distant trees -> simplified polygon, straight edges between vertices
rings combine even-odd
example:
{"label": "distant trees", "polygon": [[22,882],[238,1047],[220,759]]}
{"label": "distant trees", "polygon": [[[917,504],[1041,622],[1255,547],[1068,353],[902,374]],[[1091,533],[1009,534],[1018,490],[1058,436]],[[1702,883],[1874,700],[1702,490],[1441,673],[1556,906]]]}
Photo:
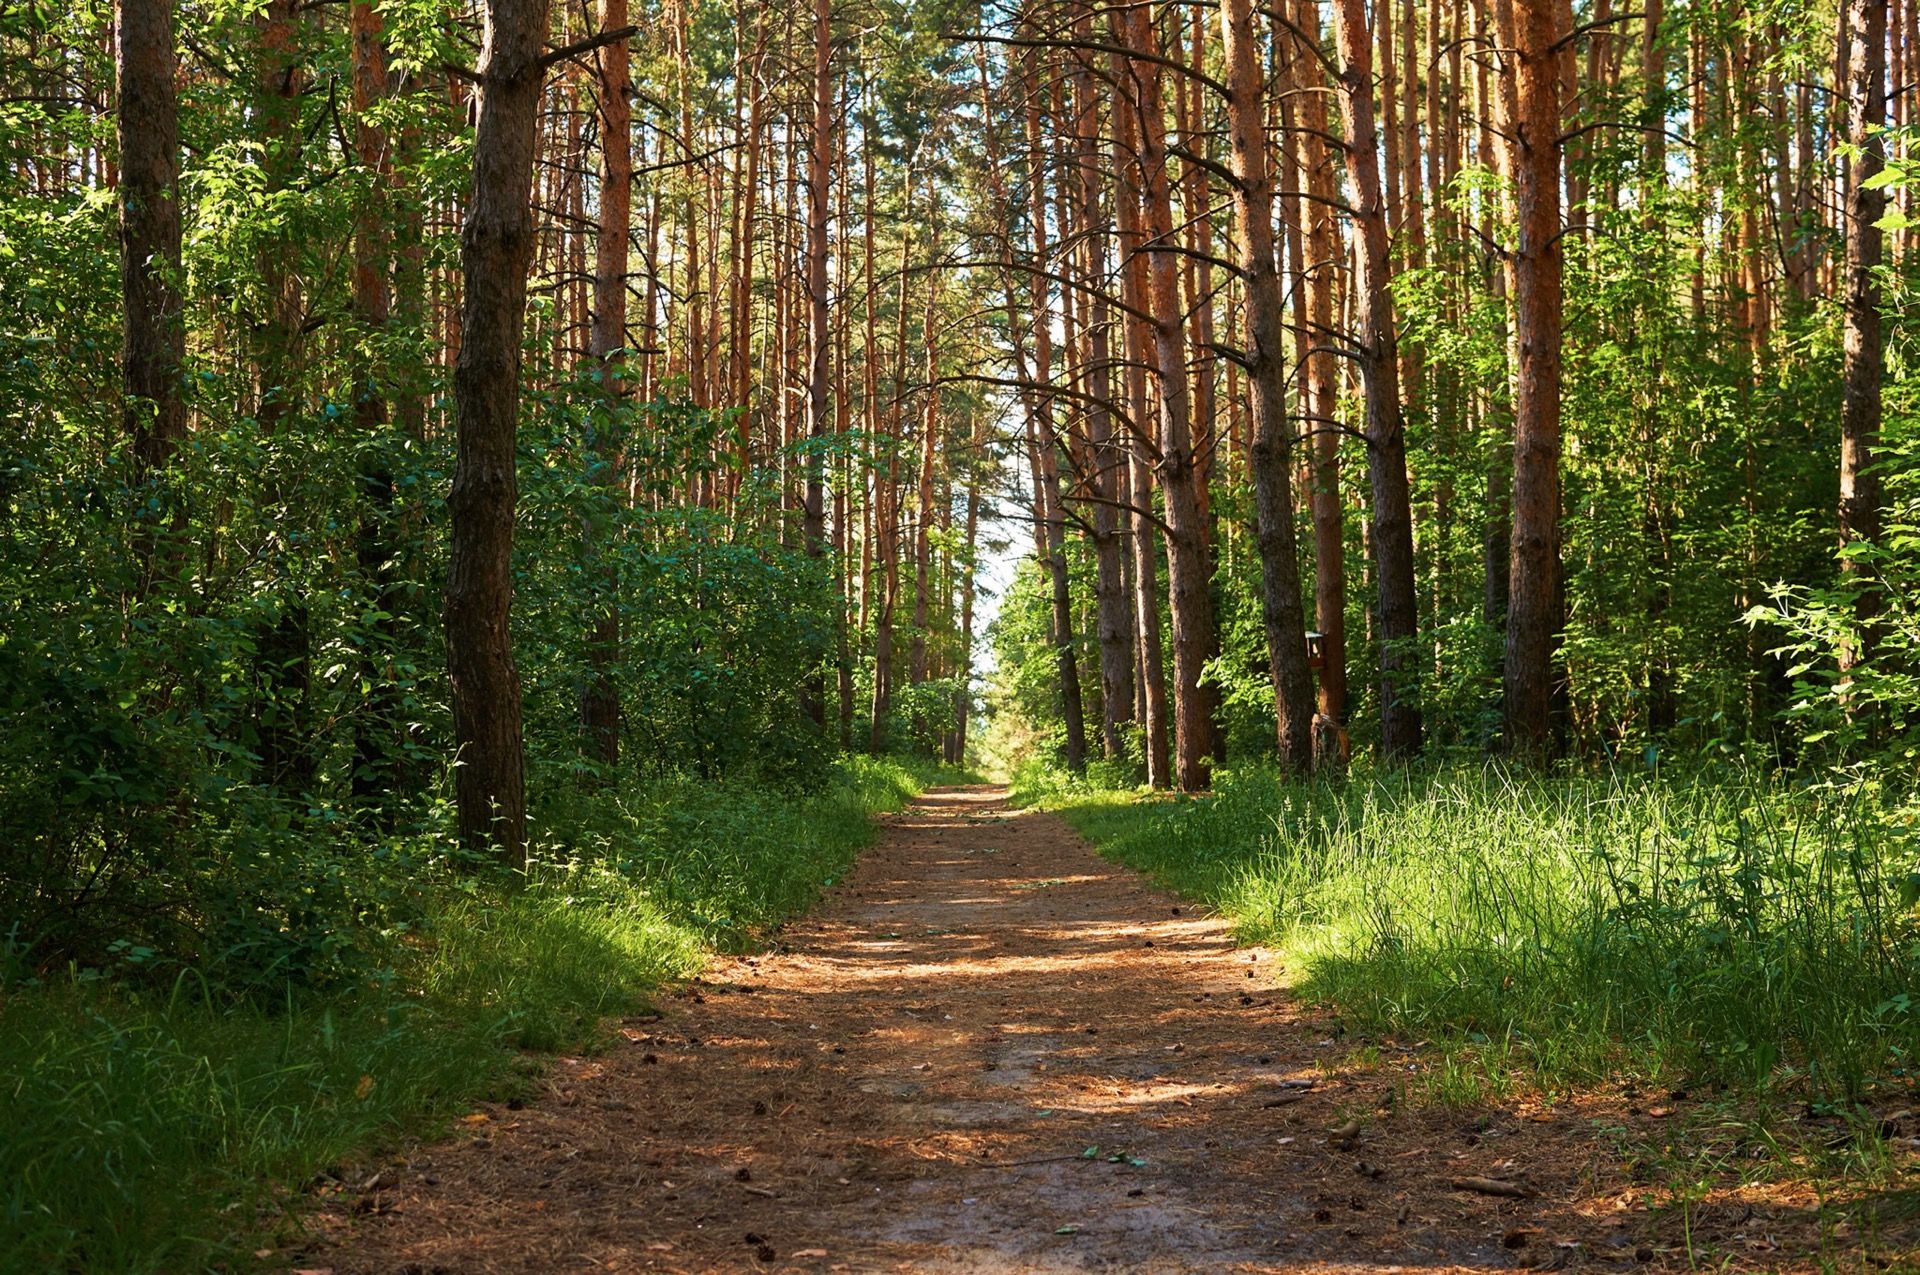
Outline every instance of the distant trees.
{"label": "distant trees", "polygon": [[[18,258],[70,263],[119,244],[120,272],[77,301],[20,266],[5,279],[10,387],[39,455],[7,483],[120,512],[116,630],[160,667],[114,701],[193,713],[228,783],[311,816],[398,829],[452,757],[461,839],[516,855],[556,773],[600,791],[645,765],[723,766],[746,737],[796,769],[842,744],[958,753],[978,724],[969,646],[982,623],[1038,645],[994,675],[1064,766],[1197,791],[1224,759],[1315,765],[1314,735],[1411,759],[1430,741],[1533,758],[1676,745],[1707,729],[1771,736],[1777,714],[1873,674],[1904,540],[1904,336],[1887,311],[1911,267],[1914,23],[1869,3],[1835,14],[1517,0],[1099,8],[1078,0],[1026,0],[978,32],[923,4],[884,0],[878,26],[825,2],[790,11],[716,0],[566,10],[499,1],[475,23],[361,4],[210,11],[120,0],[112,27],[76,12],[51,44],[0,24],[9,80],[0,215]],[[992,621],[974,574],[1017,508],[1041,614]],[[71,531],[44,559],[91,561],[92,532]],[[779,606],[722,605],[750,580]]]}
{"label": "distant trees", "polygon": [[[1106,355],[1073,350],[1043,383],[1080,418],[1121,421],[1136,480],[1112,496],[1097,461],[1066,447],[1060,503],[1079,512],[1092,572],[1077,588],[1097,612],[1112,573],[1100,508],[1124,504],[1139,759],[1152,781],[1202,787],[1210,754],[1258,724],[1299,769],[1306,568],[1312,567],[1318,710],[1329,727],[1346,722],[1348,663],[1371,668],[1360,731],[1390,757],[1414,757],[1429,738],[1489,745],[1533,761],[1681,732],[1711,685],[1740,687],[1740,718],[1754,729],[1806,693],[1770,640],[1826,621],[1813,617],[1765,632],[1728,629],[1775,582],[1810,587],[1804,536],[1806,492],[1839,481],[1843,539],[1884,550],[1883,378],[1883,240],[1905,243],[1905,202],[1886,203],[1885,155],[1905,155],[1917,118],[1891,88],[1919,59],[1909,22],[1872,5],[1843,8],[1838,45],[1809,11],[1757,25],[1736,5],[1626,10],[1607,3],[1307,3],[1247,11],[1222,4],[1216,43],[1177,5],[1147,5],[1105,15],[1073,0],[1031,0],[976,45],[1005,49],[1006,117],[1039,111],[1061,135],[1071,121],[1049,98],[1100,58],[1113,87],[1110,171],[1059,212],[986,198],[986,218],[1009,237],[1114,246],[1112,266],[1052,283],[1106,309]],[[1848,573],[1856,633],[1826,641],[1829,671],[1866,657],[1879,583],[1857,552]],[[1152,723],[1158,629],[1171,623],[1174,773],[1156,773]],[[1230,237],[1212,224],[1217,201],[1235,208]],[[1366,465],[1364,500],[1345,480]]]}

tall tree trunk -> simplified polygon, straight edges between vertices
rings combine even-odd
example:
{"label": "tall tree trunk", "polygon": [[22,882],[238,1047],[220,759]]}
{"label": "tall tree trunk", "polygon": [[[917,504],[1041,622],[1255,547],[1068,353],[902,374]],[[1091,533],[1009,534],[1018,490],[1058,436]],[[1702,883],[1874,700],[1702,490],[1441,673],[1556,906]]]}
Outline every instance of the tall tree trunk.
{"label": "tall tree trunk", "polygon": [[[1504,633],[1510,572],[1511,526],[1511,461],[1510,378],[1504,375],[1483,390],[1481,426],[1493,438],[1487,472],[1487,495],[1481,539],[1482,567],[1481,621],[1488,632]],[[1512,105],[1509,80],[1503,74],[1495,87],[1489,72],[1490,58],[1476,57],[1474,73],[1478,155],[1482,164],[1494,168],[1503,179],[1511,181],[1505,145],[1495,146],[1495,133],[1511,130]],[[1512,48],[1511,4],[1496,0],[1492,4],[1472,6],[1474,40]],[[1493,297],[1505,301],[1510,262],[1504,260],[1489,272],[1488,287]],[[1481,201],[1479,235],[1490,238],[1495,229],[1496,201],[1490,197]],[[1504,664],[1504,640],[1489,655],[1496,674]]]}
{"label": "tall tree trunk", "polygon": [[1178,248],[1172,216],[1158,48],[1149,16],[1138,8],[1112,16],[1121,45],[1143,56],[1126,60],[1118,70],[1127,90],[1120,111],[1131,114],[1143,195],[1141,227],[1147,256],[1153,361],[1160,385],[1159,475],[1166,518],[1174,661],[1175,779],[1184,792],[1207,788],[1213,733],[1209,699],[1203,686],[1204,666],[1215,641],[1205,522],[1194,490],[1190,384],[1186,364],[1186,342],[1178,275]]}
{"label": "tall tree trunk", "polygon": [[[1842,544],[1878,545],[1882,532],[1882,489],[1874,464],[1881,427],[1884,360],[1880,289],[1877,277],[1883,258],[1883,232],[1877,224],[1885,212],[1886,194],[1872,180],[1885,168],[1885,139],[1880,130],[1886,119],[1885,69],[1886,13],[1884,0],[1847,0],[1845,11],[1852,38],[1846,82],[1848,140],[1855,149],[1848,165],[1845,216],[1844,356],[1839,499],[1839,531]],[[1860,592],[1856,612],[1861,625],[1858,641],[1842,650],[1840,662],[1843,673],[1872,658],[1872,625],[1880,608],[1871,583],[1874,568],[1848,560],[1846,572]]]}
{"label": "tall tree trunk", "polygon": [[[1130,316],[1123,326],[1125,338],[1124,380],[1128,444],[1125,474],[1136,656],[1135,677],[1137,707],[1148,785],[1155,789],[1170,787],[1172,779],[1160,616],[1158,530],[1153,514],[1153,459],[1157,446],[1149,410],[1148,371],[1152,355],[1149,325],[1134,316],[1147,313],[1149,289],[1141,214],[1142,192],[1133,115],[1124,105],[1116,104],[1112,113],[1114,169],[1120,175],[1115,206],[1123,295]],[[1125,66],[1116,61],[1116,72]]]}
{"label": "tall tree trunk", "polygon": [[1262,563],[1262,605],[1274,697],[1279,757],[1283,770],[1304,775],[1313,767],[1312,728],[1314,689],[1305,640],[1294,517],[1291,422],[1289,418],[1284,304],[1273,242],[1273,182],[1268,157],[1263,94],[1251,0],[1219,0],[1228,92],[1228,118],[1237,238],[1245,292],[1247,370],[1252,394],[1251,476],[1254,488],[1256,530]]}
{"label": "tall tree trunk", "polygon": [[474,173],[462,236],[463,340],[455,370],[456,456],[449,505],[451,532],[444,619],[457,755],[455,786],[459,837],[470,850],[497,847],[510,867],[524,867],[526,807],[520,684],[510,633],[513,534],[517,496],[516,451],[521,338],[534,237],[530,204],[536,128],[543,79],[542,52],[548,25],[547,0],[487,0],[477,86]]}
{"label": "tall tree trunk", "polygon": [[1564,622],[1561,574],[1560,399],[1562,353],[1561,128],[1558,0],[1519,0],[1516,5],[1515,100],[1517,112],[1509,140],[1519,238],[1512,255],[1514,343],[1517,353],[1514,395],[1513,523],[1504,678],[1504,705],[1507,745],[1516,752],[1541,759],[1558,753],[1564,735],[1556,720],[1556,657]]}
{"label": "tall tree trunk", "polygon": [[[850,449],[839,449],[838,478],[833,489],[832,553],[834,565],[837,715],[839,747],[844,751],[852,751],[855,683],[852,651],[857,635],[850,633],[856,567],[851,545],[851,518],[855,497],[854,476],[858,462]],[[848,308],[843,303],[832,323],[836,391],[833,395],[835,430],[843,439],[851,435],[852,394],[847,380],[851,325]],[[843,179],[838,188],[836,214],[843,240],[849,220],[851,184]],[[846,130],[839,131],[834,162],[844,175],[850,166]]]}
{"label": "tall tree trunk", "polygon": [[943,756],[948,765],[958,766],[964,764],[971,705],[971,684],[977,573],[977,546],[981,496],[978,460],[987,445],[985,417],[981,416],[974,420],[970,441],[975,454],[967,470],[966,488],[965,545],[962,560],[959,663],[955,673],[954,726],[947,736]]}
{"label": "tall tree trunk", "polygon": [[[181,225],[173,0],[119,0],[116,13],[118,113],[120,263],[123,301],[121,370],[124,399],[122,431],[130,440],[135,483],[158,483],[185,433],[186,415],[182,391],[185,332],[180,291]],[[136,536],[137,592],[146,593],[158,572],[160,526],[142,526]]]}
{"label": "tall tree trunk", "polygon": [[[1041,557],[1050,579],[1052,604],[1052,633],[1060,689],[1067,767],[1076,774],[1084,771],[1086,755],[1084,710],[1075,644],[1065,537],[1065,515],[1059,479],[1059,440],[1055,432],[1052,395],[1043,387],[1052,384],[1052,317],[1048,280],[1037,273],[1033,278],[1032,338],[1035,352],[1030,375],[1035,387],[1028,395],[1035,513],[1039,525]],[[1030,220],[1035,267],[1047,270],[1049,255],[1046,209],[1046,151],[1042,139],[1037,75],[1028,67],[1026,121],[1029,163]]]}
{"label": "tall tree trunk", "polygon": [[[832,344],[829,309],[828,276],[831,165],[834,137],[830,0],[814,0],[813,116],[807,168],[808,217],[806,247],[806,285],[808,300],[808,349],[807,428],[810,445],[807,456],[803,516],[806,553],[813,559],[822,559],[826,553],[825,462],[824,445],[830,431],[830,352]],[[826,719],[824,657],[806,672],[805,700],[808,713],[824,729]]]}
{"label": "tall tree trunk", "polygon": [[[1136,676],[1148,787],[1162,789],[1172,786],[1173,778],[1170,754],[1159,599],[1159,537],[1152,515],[1153,478],[1147,440],[1136,436],[1129,450],[1127,470],[1129,504],[1132,509],[1129,542],[1132,554],[1134,615],[1133,622],[1139,654]],[[1140,412],[1136,419],[1144,419],[1147,408],[1144,373],[1130,374],[1130,409]]]}
{"label": "tall tree trunk", "polygon": [[1382,747],[1389,758],[1409,758],[1420,751],[1422,730],[1417,681],[1419,662],[1415,656],[1416,596],[1410,503],[1389,277],[1389,242],[1380,176],[1372,88],[1371,52],[1363,0],[1335,0],[1332,11],[1341,58],[1340,99],[1348,133],[1346,161],[1353,190],[1357,240],[1352,297],[1358,326],[1358,359],[1364,395],[1368,466],[1372,497],[1370,548],[1377,591]]}
{"label": "tall tree trunk", "polygon": [[1101,157],[1094,80],[1087,62],[1076,56],[1072,68],[1076,109],[1075,126],[1084,242],[1081,258],[1090,300],[1090,319],[1086,334],[1087,434],[1092,490],[1091,533],[1095,560],[1096,628],[1100,653],[1103,754],[1112,761],[1125,753],[1124,727],[1133,717],[1133,637],[1125,575],[1125,537],[1121,522],[1127,449],[1112,434],[1112,325],[1107,293],[1106,229],[1101,199]]}
{"label": "tall tree trunk", "polygon": [[[1305,180],[1301,190],[1306,221],[1304,284],[1309,327],[1299,335],[1304,350],[1306,415],[1312,438],[1313,476],[1312,514],[1315,562],[1315,616],[1322,639],[1323,660],[1319,682],[1319,712],[1342,726],[1347,718],[1345,531],[1340,485],[1338,409],[1339,358],[1332,348],[1336,288],[1341,272],[1334,206],[1337,189],[1333,157],[1327,144],[1328,116],[1323,73],[1319,60],[1303,49],[1293,55],[1313,78],[1304,80],[1297,102],[1305,133],[1300,141]],[[1316,0],[1299,0],[1296,23],[1302,36],[1320,42],[1320,16]]]}
{"label": "tall tree trunk", "polygon": [[[1187,286],[1185,307],[1190,323],[1192,481],[1194,488],[1204,574],[1209,583],[1210,605],[1216,565],[1214,515],[1211,502],[1211,486],[1217,449],[1215,294],[1213,255],[1216,251],[1209,170],[1212,132],[1202,126],[1203,88],[1188,75],[1176,75],[1176,114],[1182,146],[1194,157],[1184,162],[1179,191],[1184,231],[1179,237],[1193,253],[1183,257],[1181,274]],[[1204,74],[1207,15],[1203,7],[1193,6],[1190,14],[1182,14],[1180,6],[1169,6],[1174,44],[1169,51],[1179,61],[1182,27],[1190,20],[1192,41],[1188,65]],[[1227,760],[1228,737],[1220,685],[1208,679],[1200,685],[1210,734],[1207,750],[1216,765]],[[1211,626],[1204,661],[1213,663],[1222,655],[1218,624]]]}
{"label": "tall tree trunk", "polygon": [[895,309],[896,326],[892,373],[893,405],[881,412],[877,392],[873,391],[873,410],[878,416],[878,431],[882,460],[875,478],[876,500],[875,552],[880,576],[880,599],[875,612],[875,657],[870,738],[871,751],[882,752],[888,740],[893,687],[894,619],[898,593],[898,552],[901,497],[898,482],[895,445],[899,435],[899,392],[904,380],[904,362],[907,339],[907,303],[915,174],[910,165],[904,176],[904,208],[908,230],[902,240]]}
{"label": "tall tree trunk", "polygon": [[[922,402],[921,451],[917,485],[914,551],[915,573],[915,600],[909,658],[910,680],[915,686],[928,679],[928,631],[931,601],[931,554],[935,517],[935,472],[940,443],[939,420],[941,396],[938,375],[938,315],[941,273],[937,268],[928,272],[928,293],[922,328],[926,388]],[[929,209],[930,256],[937,261],[939,253],[938,204]],[[927,723],[921,717],[916,730],[923,729]]]}
{"label": "tall tree trunk", "polygon": [[[600,121],[599,222],[595,253],[590,351],[598,366],[610,436],[593,439],[592,460],[610,512],[619,502],[619,421],[627,396],[626,337],[628,256],[631,227],[631,114],[628,42],[622,37],[599,51],[600,82],[598,90]],[[588,570],[599,594],[587,646],[589,678],[582,700],[582,721],[590,756],[608,768],[618,763],[622,706],[612,676],[620,655],[620,604],[618,572],[610,555],[604,564],[594,564],[594,556],[607,554],[606,529],[589,524],[587,538]],[[601,31],[616,31],[628,25],[627,0],[601,0]]]}
{"label": "tall tree trunk", "polygon": [[[921,455],[917,483],[914,555],[915,563],[915,603],[909,661],[911,682],[916,686],[929,680],[929,633],[934,565],[932,555],[936,515],[936,463],[941,445],[940,420],[939,350],[937,336],[941,270],[929,270],[927,303],[923,321],[922,338],[925,349],[925,381],[921,428]],[[926,741],[933,728],[917,700],[913,726],[917,746]],[[939,253],[938,205],[931,208],[929,254],[937,261]]]}

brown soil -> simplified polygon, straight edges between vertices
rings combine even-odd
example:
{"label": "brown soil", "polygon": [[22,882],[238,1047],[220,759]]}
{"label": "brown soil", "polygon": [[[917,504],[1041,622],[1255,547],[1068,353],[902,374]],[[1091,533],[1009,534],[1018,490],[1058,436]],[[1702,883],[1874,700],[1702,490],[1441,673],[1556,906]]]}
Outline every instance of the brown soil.
{"label": "brown soil", "polygon": [[[1686,1265],[1689,1246],[1726,1270],[1789,1269],[1827,1259],[1858,1269],[1864,1242],[1822,1230],[1808,1191],[1717,1186],[1683,1214],[1631,1180],[1620,1133],[1601,1129],[1668,1118],[1659,1105],[1640,1112],[1621,1096],[1466,1111],[1411,1101],[1427,1058],[1377,1042],[1363,1054],[1332,1019],[1289,998],[1270,953],[1233,946],[1223,925],[1097,857],[1056,817],[1010,810],[998,789],[933,793],[895,819],[847,882],[767,952],[722,963],[674,998],[660,1017],[629,1020],[610,1053],[556,1063],[541,1100],[469,1116],[470,1136],[421,1150],[329,1204],[295,1267],[336,1272],[899,1270],[948,1272],[1465,1270]],[[1514,1185],[1516,1199],[1456,1187],[1468,1177]]]}

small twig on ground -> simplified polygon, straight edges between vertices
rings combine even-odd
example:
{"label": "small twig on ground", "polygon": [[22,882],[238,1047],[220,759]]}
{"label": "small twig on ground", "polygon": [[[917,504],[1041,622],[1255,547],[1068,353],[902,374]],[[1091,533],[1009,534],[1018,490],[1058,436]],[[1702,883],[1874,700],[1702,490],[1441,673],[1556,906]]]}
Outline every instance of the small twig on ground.
{"label": "small twig on ground", "polygon": [[1450,1178],[1450,1184],[1453,1189],[1509,1198],[1535,1198],[1540,1193],[1524,1184],[1498,1179],[1471,1176]]}
{"label": "small twig on ground", "polygon": [[958,1167],[969,1168],[997,1168],[1001,1169],[1070,1161],[1084,1160],[1088,1158],[1083,1154],[1073,1154],[1037,1158],[1007,1162],[979,1162]]}

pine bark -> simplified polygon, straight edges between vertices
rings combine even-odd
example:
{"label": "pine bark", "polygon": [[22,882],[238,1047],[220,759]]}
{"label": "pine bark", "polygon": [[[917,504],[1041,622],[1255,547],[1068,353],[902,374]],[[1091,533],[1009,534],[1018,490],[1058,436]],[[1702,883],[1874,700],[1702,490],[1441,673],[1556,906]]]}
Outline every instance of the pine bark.
{"label": "pine bark", "polygon": [[1561,67],[1557,0],[1516,0],[1515,115],[1509,141],[1519,235],[1512,257],[1514,345],[1517,356],[1514,385],[1513,516],[1504,676],[1504,707],[1507,745],[1516,753],[1541,759],[1558,753],[1563,733],[1556,723],[1558,694],[1556,660],[1564,621],[1561,571],[1560,410],[1563,312],[1561,230]]}
{"label": "pine bark", "polygon": [[1120,71],[1127,88],[1122,108],[1133,116],[1142,191],[1142,248],[1147,257],[1153,362],[1159,385],[1158,474],[1165,512],[1174,671],[1175,782],[1185,792],[1208,788],[1214,732],[1209,699],[1203,684],[1205,664],[1215,639],[1205,520],[1195,492],[1191,386],[1186,365],[1187,347],[1179,281],[1179,257],[1172,216],[1163,98],[1157,44],[1149,16],[1138,8],[1112,16],[1121,45],[1144,56],[1127,60]]}
{"label": "pine bark", "polygon": [[[1845,15],[1851,35],[1845,80],[1848,138],[1855,150],[1847,165],[1841,441],[1839,493],[1839,533],[1842,544],[1878,545],[1882,534],[1882,489],[1874,464],[1881,431],[1884,358],[1880,289],[1877,277],[1884,255],[1884,233],[1877,225],[1886,208],[1886,192],[1871,185],[1885,165],[1885,141],[1880,129],[1886,121],[1886,12],[1884,0],[1846,0]],[[1872,658],[1872,623],[1879,609],[1870,584],[1872,566],[1848,560],[1846,573],[1860,589],[1857,610],[1861,634],[1840,655],[1843,672]]]}
{"label": "pine bark", "polygon": [[520,683],[510,633],[514,523],[517,500],[516,450],[522,325],[535,236],[530,200],[548,18],[547,0],[487,0],[475,103],[474,171],[462,234],[463,339],[454,375],[456,458],[449,503],[451,534],[444,618],[456,751],[455,789],[459,838],[471,851],[495,848],[513,868],[524,867],[526,807]]}
{"label": "pine bark", "polygon": [[[1333,159],[1326,138],[1329,123],[1323,75],[1319,61],[1302,48],[1293,55],[1312,77],[1300,76],[1302,90],[1296,99],[1304,134],[1299,140],[1304,171],[1305,263],[1303,278],[1308,326],[1298,340],[1305,351],[1305,413],[1312,437],[1312,515],[1315,565],[1315,620],[1322,637],[1323,662],[1319,680],[1319,712],[1343,727],[1347,718],[1345,520],[1340,488],[1338,409],[1339,357],[1332,349],[1336,294],[1341,270],[1333,204],[1337,188]],[[1312,0],[1298,0],[1296,26],[1318,44],[1320,30],[1319,6]]]}
{"label": "pine bark", "polygon": [[1093,503],[1090,520],[1095,565],[1096,627],[1100,655],[1103,753],[1110,761],[1125,756],[1125,727],[1134,717],[1133,635],[1125,570],[1126,534],[1121,522],[1128,448],[1113,430],[1112,315],[1107,296],[1107,228],[1101,190],[1101,157],[1094,80],[1087,62],[1076,56],[1072,68],[1076,107],[1076,159],[1079,167],[1083,273],[1090,300],[1086,338],[1086,428]]}
{"label": "pine bark", "polygon": [[[182,390],[185,331],[180,290],[181,232],[178,117],[172,0],[119,0],[116,12],[116,53],[120,266],[123,302],[121,370],[124,399],[122,430],[129,441],[136,484],[157,483],[185,434],[186,414]],[[136,537],[137,592],[147,592],[158,568],[160,527],[142,527]]]}
{"label": "pine bark", "polygon": [[[828,288],[831,159],[834,152],[831,9],[830,0],[814,0],[813,43],[812,125],[807,162],[807,192],[806,285],[808,308],[807,432],[809,440],[803,506],[803,525],[806,553],[818,561],[826,554],[825,442],[831,430],[830,352],[832,348]],[[821,660],[807,674],[806,705],[809,715],[824,729],[826,718],[824,666]]]}
{"label": "pine bark", "polygon": [[1159,536],[1153,515],[1153,458],[1157,448],[1148,385],[1152,339],[1147,324],[1134,316],[1147,313],[1149,292],[1141,215],[1142,192],[1132,111],[1118,104],[1113,111],[1113,159],[1119,178],[1115,201],[1119,269],[1129,316],[1124,325],[1125,362],[1124,381],[1128,441],[1125,473],[1135,645],[1136,716],[1142,728],[1144,761],[1150,788],[1169,788],[1172,782],[1159,595]]}
{"label": "pine bark", "polygon": [[[1085,713],[1079,677],[1066,550],[1066,527],[1059,473],[1060,444],[1055,427],[1052,396],[1043,388],[1052,378],[1052,318],[1048,280],[1036,274],[1033,280],[1032,337],[1034,352],[1030,376],[1035,386],[1027,395],[1034,501],[1043,562],[1049,577],[1052,613],[1052,633],[1065,734],[1064,759],[1070,772],[1083,773],[1086,759]],[[1045,270],[1049,261],[1046,206],[1045,151],[1042,142],[1036,77],[1029,69],[1026,122],[1029,160],[1030,227],[1035,264]]]}
{"label": "pine bark", "polygon": [[1262,564],[1261,598],[1275,706],[1279,759],[1283,769],[1300,775],[1312,771],[1314,691],[1305,640],[1295,527],[1284,303],[1273,241],[1274,185],[1267,152],[1263,91],[1251,0],[1220,0],[1236,230],[1245,295],[1246,364],[1251,393],[1251,475],[1254,491],[1256,533]]}
{"label": "pine bark", "polygon": [[1419,753],[1423,737],[1415,654],[1416,602],[1411,513],[1392,306],[1389,290],[1389,242],[1386,206],[1381,185],[1372,85],[1372,58],[1364,0],[1334,0],[1334,23],[1342,64],[1338,91],[1348,134],[1346,156],[1356,227],[1355,273],[1352,296],[1357,328],[1357,357],[1363,389],[1369,477],[1372,497],[1370,548],[1377,592],[1377,634],[1379,641],[1381,747],[1387,758],[1404,759]]}

